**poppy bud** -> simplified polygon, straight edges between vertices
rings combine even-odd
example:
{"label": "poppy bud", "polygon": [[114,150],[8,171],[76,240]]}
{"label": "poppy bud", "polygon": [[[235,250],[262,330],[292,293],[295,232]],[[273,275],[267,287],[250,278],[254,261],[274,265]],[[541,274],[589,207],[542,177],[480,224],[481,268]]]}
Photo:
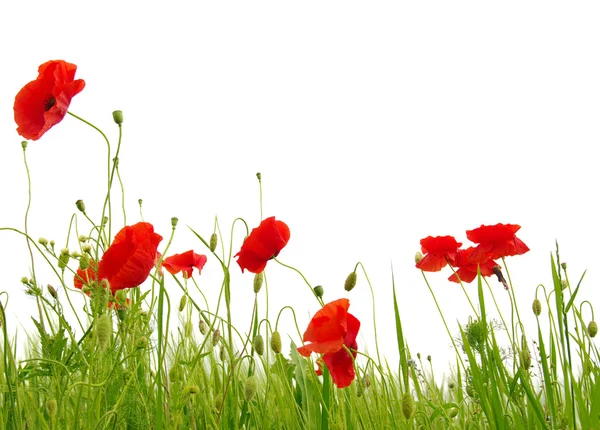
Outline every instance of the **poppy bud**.
{"label": "poppy bud", "polygon": [[566,279],[561,279],[561,289],[563,290],[567,288],[568,287],[568,283]]}
{"label": "poppy bud", "polygon": [[81,212],[85,214],[86,209],[83,200],[79,199],[81,200],[77,200],[75,204],[76,204],[77,209]]}
{"label": "poppy bud", "polygon": [[48,290],[51,296],[55,299],[57,299],[57,291],[52,285],[48,284],[47,287]]}
{"label": "poppy bud", "polygon": [[192,324],[189,320],[185,322],[184,327],[184,331],[185,337],[190,337],[192,333]]}
{"label": "poppy bud", "polygon": [[96,337],[98,344],[99,350],[104,350],[108,345],[112,331],[112,319],[107,315],[103,314],[97,318],[96,322],[95,331]]}
{"label": "poppy bud", "polygon": [[417,264],[424,258],[423,254],[419,251],[415,253],[415,263]]}
{"label": "poppy bud", "polygon": [[225,349],[222,345],[219,349],[219,358],[223,363],[225,360]]}
{"label": "poppy bud", "polygon": [[177,381],[181,380],[183,375],[182,376],[183,371],[182,367],[179,363],[175,363],[170,369],[168,374],[171,381]]}
{"label": "poppy bud", "polygon": [[185,392],[188,394],[192,395],[197,394],[200,390],[198,386],[196,385],[187,385],[185,388]]}
{"label": "poppy bud", "polygon": [[202,335],[204,335],[207,333],[208,329],[206,324],[204,320],[201,319],[199,322],[199,329]]}
{"label": "poppy bud", "polygon": [[257,391],[257,385],[256,380],[254,376],[251,376],[246,379],[244,386],[244,397],[245,401],[250,402],[254,397]]}
{"label": "poppy bud", "polygon": [[218,344],[220,337],[220,333],[219,329],[215,329],[215,330],[213,334],[212,345],[215,346]]}
{"label": "poppy bud", "polygon": [[429,355],[426,357],[427,361],[431,362],[432,360],[432,359],[431,355]]}
{"label": "poppy bud", "polygon": [[78,241],[82,243],[86,242],[90,239],[89,237],[84,235],[80,235],[78,238]]}
{"label": "poppy bud", "polygon": [[402,412],[405,418],[405,419],[409,419],[413,414],[415,410],[415,404],[414,400],[412,396],[409,392],[405,392],[402,398],[401,405]]}
{"label": "poppy bud", "polygon": [[256,294],[259,292],[262,286],[264,278],[264,272],[260,272],[260,273],[255,274],[254,279],[253,289]]}
{"label": "poppy bud", "polygon": [[588,325],[587,330],[590,337],[594,338],[598,332],[598,326],[596,322],[595,321],[591,321]]}
{"label": "poppy bud", "polygon": [[346,279],[344,287],[347,292],[351,291],[356,285],[357,279],[357,275],[355,271],[354,271],[350,273]]}
{"label": "poppy bud", "polygon": [[61,253],[58,260],[58,266],[60,269],[64,269],[67,265],[70,259],[69,250],[65,248],[61,250]]}
{"label": "poppy bud", "polygon": [[172,217],[171,220],[171,224],[174,229],[177,226],[178,222],[178,218],[176,217]]}
{"label": "poppy bud", "polygon": [[323,296],[324,292],[324,288],[321,285],[317,285],[319,286],[314,287],[313,292],[314,290],[315,295],[320,298]]}
{"label": "poppy bud", "polygon": [[261,181],[262,177],[261,173],[259,171],[258,173],[257,171],[256,176],[259,182]]}
{"label": "poppy bud", "polygon": [[38,239],[38,243],[45,247],[48,245],[48,240],[45,238],[42,237]]}
{"label": "poppy bud", "polygon": [[82,251],[89,254],[90,253],[92,248],[91,245],[92,244],[87,243],[82,246]]}
{"label": "poppy bud", "polygon": [[271,348],[276,354],[281,353],[282,347],[281,336],[279,332],[275,330],[272,334],[270,342],[271,346]]}
{"label": "poppy bud", "polygon": [[116,110],[112,112],[113,119],[114,121],[117,125],[121,125],[123,122],[123,114],[121,110]]}
{"label": "poppy bud", "polygon": [[187,303],[187,296],[185,295],[183,295],[180,300],[179,307],[179,312],[181,312],[184,310]]}
{"label": "poppy bud", "polygon": [[23,150],[26,150],[28,143],[27,141],[22,141],[21,144]]}
{"label": "poppy bud", "polygon": [[257,354],[261,356],[264,354],[264,340],[261,334],[258,334],[254,337],[253,342],[253,347]]}
{"label": "poppy bud", "polygon": [[524,348],[519,351],[519,355],[521,367],[525,370],[529,369],[531,365],[531,354],[526,344]]}
{"label": "poppy bud", "polygon": [[211,252],[215,252],[217,245],[218,237],[216,233],[212,233],[211,237],[210,238],[209,248]]}
{"label": "poppy bud", "polygon": [[57,400],[55,399],[48,399],[46,403],[46,411],[49,417],[52,419],[56,416],[58,408]]}
{"label": "poppy bud", "polygon": [[532,306],[532,308],[534,315],[538,316],[541,314],[542,310],[542,306],[540,300],[536,298],[537,299],[534,299]]}
{"label": "poppy bud", "polygon": [[109,220],[108,216],[104,216],[101,223],[101,226],[106,226]]}
{"label": "poppy bud", "polygon": [[566,262],[562,262],[561,265],[561,266],[563,270],[567,270],[567,264]]}

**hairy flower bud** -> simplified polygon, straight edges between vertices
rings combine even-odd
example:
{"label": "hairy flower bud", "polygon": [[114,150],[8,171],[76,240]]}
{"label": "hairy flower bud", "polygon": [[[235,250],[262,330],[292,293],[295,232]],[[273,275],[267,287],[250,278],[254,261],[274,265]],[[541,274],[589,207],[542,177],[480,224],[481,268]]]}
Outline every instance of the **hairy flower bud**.
{"label": "hairy flower bud", "polygon": [[67,248],[63,248],[61,251],[58,261],[58,267],[61,269],[65,269],[68,264],[70,257],[69,251]]}
{"label": "hairy flower bud", "polygon": [[317,285],[319,286],[314,287],[313,292],[314,290],[315,295],[320,298],[323,296],[324,292],[324,288],[321,285]]}
{"label": "hairy flower bud", "polygon": [[257,384],[255,376],[251,376],[246,379],[244,386],[244,397],[245,401],[249,402],[253,399],[256,394],[257,390]]}
{"label": "hairy flower bud", "polygon": [[57,299],[58,296],[57,291],[52,285],[48,284],[47,287],[49,294],[55,299]]}
{"label": "hairy flower bud", "polygon": [[206,335],[208,329],[207,325],[204,320],[201,319],[199,322],[199,329],[202,335]]}
{"label": "hairy flower bud", "polygon": [[185,337],[190,337],[192,333],[193,328],[192,323],[191,321],[187,320],[184,325],[184,331]]}
{"label": "hairy flower bud", "polygon": [[253,347],[257,354],[261,356],[264,354],[264,340],[261,334],[258,334],[254,337],[253,342]]}
{"label": "hairy flower bud", "polygon": [[595,321],[591,321],[588,325],[587,329],[589,336],[593,338],[597,335],[598,331],[598,326],[596,322]]}
{"label": "hairy flower bud", "polygon": [[405,419],[409,419],[413,414],[415,410],[415,403],[413,398],[411,394],[407,391],[408,392],[405,392],[402,398],[401,405],[402,412],[405,418]]}
{"label": "hairy flower bud", "polygon": [[77,209],[81,212],[85,214],[86,210],[84,202],[80,199],[81,200],[77,200],[75,204],[76,204]]}
{"label": "hairy flower bud", "polygon": [[270,341],[271,349],[277,354],[281,353],[282,347],[281,335],[278,331],[274,331],[272,334]]}
{"label": "hairy flower bud", "polygon": [[354,271],[350,273],[346,279],[344,287],[347,292],[351,291],[356,285],[357,279],[357,275],[355,271]]}
{"label": "hairy flower bud", "polygon": [[48,245],[48,240],[45,238],[41,237],[38,239],[38,243],[45,247]]}
{"label": "hairy flower bud", "polygon": [[187,295],[183,295],[180,300],[179,306],[178,308],[179,312],[183,312],[187,303]]}
{"label": "hairy flower bud", "polygon": [[210,238],[209,247],[209,248],[211,252],[215,252],[217,245],[218,241],[218,237],[216,233],[212,233]]}
{"label": "hairy flower bud", "polygon": [[96,319],[95,327],[95,331],[98,347],[100,350],[104,350],[108,345],[112,331],[112,319],[108,315],[104,314]]}
{"label": "hairy flower bud", "polygon": [[262,286],[264,278],[264,272],[261,272],[254,275],[253,291],[257,294],[260,290]]}
{"label": "hairy flower bud", "polygon": [[415,263],[417,264],[424,258],[423,254],[419,251],[415,253]]}
{"label": "hairy flower bud", "polygon": [[538,316],[541,314],[542,310],[542,305],[539,299],[535,298],[532,305],[532,308],[534,315]]}
{"label": "hairy flower bud", "polygon": [[82,255],[79,259],[79,268],[82,270],[86,270],[90,265],[90,258],[86,255]]}
{"label": "hairy flower bud", "polygon": [[117,125],[121,125],[123,122],[123,114],[121,110],[116,110],[112,112],[113,119],[114,121]]}
{"label": "hairy flower bud", "polygon": [[220,331],[219,329],[215,329],[213,333],[212,344],[214,346],[216,346],[218,344],[220,337]]}
{"label": "hairy flower bud", "polygon": [[48,415],[51,419],[55,419],[58,409],[58,404],[56,399],[52,398],[53,399],[48,399],[46,403],[46,411]]}

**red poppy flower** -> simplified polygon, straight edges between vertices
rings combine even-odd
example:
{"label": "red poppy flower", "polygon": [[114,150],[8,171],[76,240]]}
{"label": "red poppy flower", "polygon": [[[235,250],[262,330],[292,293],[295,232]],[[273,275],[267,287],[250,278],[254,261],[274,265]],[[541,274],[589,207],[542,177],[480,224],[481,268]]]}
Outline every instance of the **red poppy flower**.
{"label": "red poppy flower", "polygon": [[421,246],[424,256],[416,265],[416,267],[424,271],[436,272],[441,270],[447,264],[447,260],[453,261],[459,248],[463,244],[458,242],[457,242],[453,236],[439,236],[435,237],[429,236],[420,241]]}
{"label": "red poppy flower", "polygon": [[466,233],[469,240],[478,244],[470,258],[474,261],[481,259],[481,256],[486,254],[493,259],[523,254],[530,250],[522,241],[514,235],[521,228],[519,225],[507,224],[497,224],[492,226],[482,226],[473,230],[468,230]]}
{"label": "red poppy flower", "polygon": [[193,272],[193,268],[197,267],[199,274],[207,261],[207,256],[196,254],[191,250],[180,254],[175,254],[165,259],[162,264],[165,269],[170,273],[174,275],[182,271],[185,277],[190,278]]}
{"label": "red poppy flower", "polygon": [[243,273],[245,268],[253,273],[259,273],[263,271],[268,261],[278,255],[288,242],[290,237],[290,231],[288,227],[284,222],[275,220],[275,217],[270,217],[262,221],[259,227],[253,229],[250,234],[244,241],[240,251],[233,257],[238,257],[237,262]]}
{"label": "red poppy flower", "polygon": [[307,357],[313,352],[323,354],[322,359],[329,371],[335,384],[339,388],[344,388],[350,385],[355,376],[353,359],[345,348],[352,350],[352,356],[356,357],[357,344],[356,339],[360,326],[360,320],[348,313],[349,299],[340,299],[329,303],[316,313],[310,322],[303,338],[303,342],[312,342],[297,348],[300,354]]}
{"label": "red poppy flower", "polygon": [[163,238],[155,232],[151,223],[141,222],[131,226],[127,226],[118,232],[109,248],[104,253],[98,268],[98,278],[102,280],[107,279],[113,293],[120,289],[137,287],[146,280],[150,272],[155,266],[158,245]]}
{"label": "red poppy flower", "polygon": [[494,273],[493,268],[498,265],[495,261],[490,258],[487,254],[480,254],[479,259],[474,261],[471,256],[475,248],[473,247],[468,247],[470,248],[458,250],[453,265],[458,270],[448,278],[450,281],[458,283],[460,277],[460,281],[468,283],[472,282],[477,276],[478,265],[482,276],[487,277],[491,276]]}
{"label": "red poppy flower", "polygon": [[72,98],[84,89],[85,83],[82,79],[74,80],[77,66],[62,60],[53,60],[45,63],[38,67],[39,74],[36,80],[30,82],[23,87],[15,97],[14,110],[14,118],[18,126],[17,132],[26,139],[37,140],[52,127],[62,121],[67,112]]}

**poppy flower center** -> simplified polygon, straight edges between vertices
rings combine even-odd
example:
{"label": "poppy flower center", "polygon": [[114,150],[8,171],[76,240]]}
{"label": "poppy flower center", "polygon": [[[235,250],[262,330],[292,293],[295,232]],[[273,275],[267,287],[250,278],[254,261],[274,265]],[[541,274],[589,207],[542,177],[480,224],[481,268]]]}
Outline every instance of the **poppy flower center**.
{"label": "poppy flower center", "polygon": [[56,100],[53,95],[50,95],[48,99],[44,100],[44,108],[46,112],[50,110],[56,103]]}

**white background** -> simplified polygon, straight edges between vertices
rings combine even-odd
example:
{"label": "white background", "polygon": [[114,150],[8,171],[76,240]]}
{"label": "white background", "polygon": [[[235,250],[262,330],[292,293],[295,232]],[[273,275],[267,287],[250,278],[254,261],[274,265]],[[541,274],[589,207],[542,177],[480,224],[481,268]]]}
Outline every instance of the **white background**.
{"label": "white background", "polygon": [[[451,234],[468,246],[464,230],[498,222],[521,224],[518,236],[532,249],[528,254],[507,259],[523,318],[533,325],[530,307],[538,283],[551,287],[550,256],[557,239],[573,283],[588,269],[579,298],[598,303],[599,183],[598,154],[600,101],[600,7],[595,3],[503,2],[501,6],[471,2],[301,2],[255,2],[147,3],[103,2],[93,6],[77,2],[12,2],[0,5],[0,39],[3,47],[0,91],[0,226],[22,227],[27,195],[25,170],[12,110],[15,93],[37,75],[37,67],[49,59],[63,59],[78,65],[76,77],[86,80],[86,89],[74,98],[70,110],[99,126],[116,145],[117,130],[110,113],[121,108],[125,118],[121,170],[126,189],[128,224],[139,221],[137,198],[144,199],[144,216],[166,240],[170,232],[170,217],[179,216],[180,224],[172,251],[205,250],[186,228],[187,224],[208,238],[216,215],[226,236],[238,215],[254,228],[260,221],[257,171],[264,176],[264,217],[273,215],[289,224],[292,238],[279,259],[300,269],[313,285],[323,284],[326,301],[349,296],[352,311],[362,322],[358,346],[374,354],[371,302],[365,275],[359,272],[357,288],[346,294],[342,283],[358,261],[363,262],[375,290],[380,347],[390,363],[398,361],[391,301],[391,265],[395,274],[403,323],[412,353],[431,354],[439,372],[445,372],[454,355],[427,287],[413,260],[422,237]],[[75,201],[83,198],[92,217],[99,219],[106,180],[106,146],[98,133],[68,116],[28,149],[33,195],[30,222],[31,236],[53,239],[63,248]],[[28,330],[35,303],[23,293],[19,280],[30,272],[24,239],[12,233],[0,232],[0,290],[9,292],[10,329],[14,332],[17,320]],[[318,307],[300,276],[270,261],[268,268],[271,319],[285,304],[294,306],[302,332]],[[450,271],[427,275],[455,335],[470,314],[460,286],[447,281]],[[248,329],[253,277],[233,264],[234,321],[242,332]],[[211,297],[220,288],[219,265],[211,259],[197,281]],[[510,317],[508,297],[496,279],[490,281],[505,316]],[[236,229],[232,243],[235,254],[243,241],[242,229]],[[298,344],[287,312],[281,321]],[[40,268],[41,284],[57,282]],[[180,293],[172,281],[168,287],[177,303]],[[475,300],[476,283],[466,286]],[[26,342],[22,327],[18,342]]]}

